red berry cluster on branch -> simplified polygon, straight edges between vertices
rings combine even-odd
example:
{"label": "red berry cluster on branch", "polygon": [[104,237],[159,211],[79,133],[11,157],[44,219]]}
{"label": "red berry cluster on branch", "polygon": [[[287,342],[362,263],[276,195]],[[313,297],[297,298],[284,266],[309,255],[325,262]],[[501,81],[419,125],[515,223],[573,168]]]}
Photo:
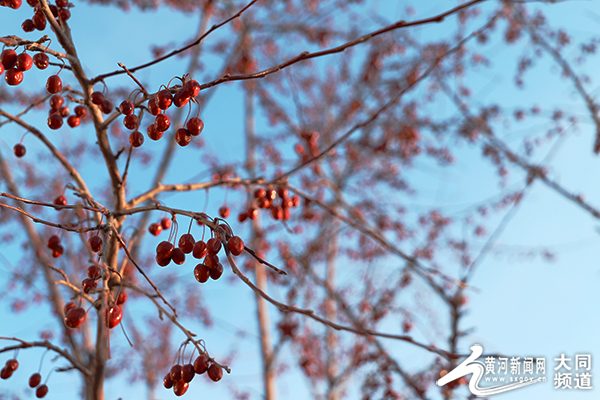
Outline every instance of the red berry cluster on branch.
{"label": "red berry cluster on branch", "polygon": [[[254,191],[254,199],[251,204],[247,207],[246,211],[239,214],[238,217],[239,222],[243,222],[248,219],[252,219],[253,220],[258,217],[259,209],[270,210],[271,216],[276,220],[289,220],[291,217],[290,209],[300,205],[300,198],[296,195],[290,197],[288,189],[284,187],[279,187],[276,191],[273,187],[264,188],[260,187]],[[281,199],[277,205],[277,198]]]}
{"label": "red berry cluster on branch", "polygon": [[189,383],[193,380],[196,374],[201,375],[207,372],[208,377],[213,381],[217,382],[221,380],[223,376],[223,369],[219,366],[211,361],[207,354],[201,354],[196,359],[193,364],[189,363],[184,365],[178,364],[174,364],[169,372],[165,376],[163,380],[163,386],[167,389],[173,388],[174,394],[178,396],[181,396],[186,393],[189,387]]}
{"label": "red berry cluster on branch", "polygon": [[54,235],[49,238],[49,239],[47,243],[47,247],[52,251],[52,255],[55,259],[56,258],[60,257],[63,253],[65,248],[61,245],[59,236],[58,235]]}
{"label": "red berry cluster on branch", "polygon": [[7,379],[11,377],[14,372],[15,371],[16,371],[19,365],[18,361],[15,359],[10,359],[6,361],[5,365],[0,372],[0,378],[3,379]]}

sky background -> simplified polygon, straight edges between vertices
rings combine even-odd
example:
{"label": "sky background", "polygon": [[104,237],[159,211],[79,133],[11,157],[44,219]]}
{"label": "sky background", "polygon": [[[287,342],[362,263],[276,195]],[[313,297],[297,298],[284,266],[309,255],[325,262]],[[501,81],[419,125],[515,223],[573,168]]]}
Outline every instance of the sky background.
{"label": "sky background", "polygon": [[[468,354],[470,345],[480,343],[486,352],[522,357],[545,357],[547,364],[546,382],[497,396],[502,399],[598,399],[596,356],[600,356],[600,343],[597,339],[600,323],[595,311],[600,304],[599,225],[587,212],[536,181],[475,274],[469,294],[468,313],[461,328],[474,328],[462,342],[462,352]],[[562,108],[581,118],[579,129],[568,128],[566,136],[547,165],[552,177],[574,193],[583,193],[592,205],[600,206],[599,159],[591,151],[595,130],[584,106],[569,81],[559,78],[560,72],[547,55],[538,61],[535,70],[526,75],[526,87],[522,90],[513,85],[516,56],[532,49],[531,45],[506,46],[495,34],[493,40],[480,50],[493,63],[491,68],[469,70],[464,78],[478,88],[471,101],[475,105],[497,102],[516,108],[539,104],[544,113],[523,126],[512,123],[508,117],[497,124],[503,127],[501,138],[517,150],[524,137],[542,137],[551,124],[548,116],[553,109]],[[163,6],[153,12],[126,12],[102,6],[76,3],[70,23],[85,68],[91,75],[116,69],[117,61],[129,66],[140,64],[151,58],[148,42],[183,44],[197,28],[199,17],[174,12]],[[208,397],[229,398],[228,382],[258,398],[261,391],[260,370],[255,360],[259,355],[253,293],[241,284],[222,279],[202,288],[204,297],[213,305],[214,325],[209,331],[190,323],[190,329],[201,334],[215,355],[237,352],[232,374],[216,385],[200,376],[192,382],[186,398]],[[456,147],[456,162],[450,169],[423,163],[417,164],[411,176],[418,191],[411,206],[425,208],[435,204],[441,210],[460,219],[466,208],[502,193],[489,162],[480,160],[481,148],[463,144]],[[202,115],[206,126],[203,136],[207,146],[232,159],[243,151],[243,105],[239,90],[234,83],[220,87]],[[570,1],[544,8],[550,21],[563,26],[577,39],[593,37],[600,29],[600,3],[592,1]],[[592,354],[593,391],[553,389],[554,361],[562,353],[571,358],[578,354]],[[42,305],[15,316],[5,304],[0,309],[0,335],[34,340],[40,331],[52,326],[47,307]],[[0,393],[8,387],[23,398],[33,398],[33,393],[26,385],[27,378],[37,366],[42,350],[21,351],[21,367],[11,380],[0,382]],[[130,384],[128,376],[114,378],[106,387],[106,399],[141,399],[146,388],[140,383]],[[306,380],[293,369],[278,381],[280,399],[301,399],[309,397]],[[172,59],[159,68],[149,68],[136,75],[140,80],[157,85],[183,72],[181,59]],[[52,376],[48,398],[78,399],[74,373],[57,373]],[[403,343],[383,340],[404,366],[417,368],[431,355]],[[18,11],[0,10],[2,34],[21,33],[20,24],[32,11],[25,5]],[[20,249],[0,245],[0,279],[18,264]],[[403,1],[373,1],[381,14],[392,20],[405,18]],[[414,18],[430,16],[446,9],[455,2],[431,1],[418,4]],[[0,131],[0,151],[9,155],[14,142],[23,134],[9,125]],[[414,28],[417,35],[437,37],[456,25],[455,19],[450,18],[441,25]],[[203,176],[201,171],[189,171],[174,167],[164,182],[193,181]],[[415,339],[447,346],[443,337],[416,322]],[[596,80],[598,57],[577,69],[590,74],[592,96],[598,95]],[[29,71],[24,83],[43,87],[48,71]],[[457,113],[450,102],[441,100],[427,106],[443,114]],[[223,203],[223,192],[211,195],[207,211],[214,214]],[[514,170],[506,186],[519,187],[524,185],[524,175]],[[142,168],[134,168],[132,175],[146,188],[153,177],[144,175]],[[140,301],[126,305],[130,316],[148,308]],[[156,397],[162,399],[176,398],[171,392],[158,387]],[[540,255],[546,248],[556,255],[554,262],[547,262]],[[356,277],[354,267],[339,277],[343,281]],[[43,147],[30,139],[27,145],[32,154]],[[444,325],[446,309],[432,311]],[[197,163],[178,150],[181,163]],[[490,231],[504,214],[500,213],[488,222]],[[179,273],[179,279],[193,279],[189,270]],[[118,333],[112,336],[116,346],[125,344]],[[399,324],[391,324],[387,332],[400,333]],[[92,176],[95,165],[91,163],[82,173]],[[268,131],[268,125],[259,119],[258,131]],[[364,27],[364,33],[380,26],[374,19],[372,25]],[[540,162],[549,152],[542,150],[535,155]],[[204,204],[204,193],[197,193],[198,204]],[[92,191],[104,183],[91,180]],[[355,388],[349,390],[350,398],[359,398]],[[235,343],[221,339],[225,336],[237,338]],[[27,38],[36,38],[37,33],[21,35]],[[125,78],[114,78],[114,83],[123,83]],[[4,83],[0,83],[0,91],[9,90]],[[252,306],[240,312],[240,304]],[[275,287],[273,297],[281,298]],[[181,207],[174,199],[170,206]],[[76,130],[65,135],[79,135]],[[50,364],[46,356],[46,371]]]}

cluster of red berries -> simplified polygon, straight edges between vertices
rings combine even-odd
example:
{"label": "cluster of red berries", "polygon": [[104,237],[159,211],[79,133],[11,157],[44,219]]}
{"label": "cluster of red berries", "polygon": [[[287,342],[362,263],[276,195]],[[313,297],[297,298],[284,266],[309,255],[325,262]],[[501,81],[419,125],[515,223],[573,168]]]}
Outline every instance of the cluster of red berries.
{"label": "cluster of red berries", "polygon": [[165,217],[158,223],[154,223],[150,224],[149,229],[149,231],[152,235],[157,236],[164,230],[170,229],[171,227],[171,221],[169,218]]}
{"label": "cluster of red berries", "polygon": [[37,386],[36,392],[36,396],[37,398],[41,398],[45,397],[49,390],[47,385],[45,384],[40,385],[41,381],[41,376],[39,373],[35,373],[30,376],[28,383],[30,388],[36,388]]}
{"label": "cluster of red berries", "polygon": [[[166,110],[173,105],[177,107],[184,107],[190,100],[198,95],[200,91],[200,84],[195,80],[188,80],[184,79],[183,84],[174,94],[167,88],[161,90],[152,98],[148,102],[148,109],[155,118],[154,123],[148,126],[147,133],[149,138],[156,141],[163,137],[163,133],[171,127],[171,122],[169,118],[166,114]],[[194,117],[189,119],[185,127],[180,128],[176,131],[175,138],[176,142],[182,147],[187,146],[191,141],[193,136],[199,136],[204,127],[203,121],[199,117]]]}
{"label": "cluster of red berries", "polygon": [[[157,245],[156,252],[156,261],[159,266],[164,267],[172,262],[178,265],[182,265],[185,261],[186,255],[191,253],[193,257],[203,261],[195,267],[194,272],[195,278],[201,283],[207,282],[209,278],[217,280],[221,277],[224,269],[219,260],[218,254],[221,250],[222,246],[222,242],[218,237],[214,237],[205,242],[202,240],[196,241],[191,233],[185,233],[179,239],[177,248],[170,240],[161,242]],[[239,236],[232,236],[230,228],[226,225],[222,225],[228,233],[227,247],[230,252],[236,256],[240,255],[244,250],[244,242]],[[150,233],[156,236],[161,233],[163,229],[167,229],[171,228],[171,221],[167,218],[163,218],[160,223],[152,223],[149,228]]]}
{"label": "cluster of red berries", "polygon": [[70,112],[69,107],[65,105],[65,99],[59,94],[54,94],[49,101],[50,108],[47,123],[49,128],[55,130],[59,129],[63,124],[63,119],[67,117],[67,123],[72,128],[79,126],[81,122],[87,115],[87,109],[81,105],[76,106],[74,110],[75,114],[69,116]]}
{"label": "cluster of red berries", "polygon": [[189,363],[184,365],[178,364],[173,365],[170,371],[165,376],[163,380],[163,384],[166,389],[173,388],[174,394],[181,397],[188,390],[189,384],[194,378],[196,374],[201,375],[207,372],[208,377],[213,381],[217,382],[221,380],[223,376],[223,369],[217,365],[211,362],[209,356],[202,354],[197,357],[193,364]]}
{"label": "cluster of red berries", "polygon": [[0,372],[0,378],[5,380],[11,377],[14,372],[15,371],[16,371],[19,365],[18,361],[15,359],[10,359],[6,361],[5,365]]}
{"label": "cluster of red berries", "polygon": [[124,126],[129,130],[132,130],[129,139],[130,144],[134,147],[140,147],[144,142],[144,135],[138,130],[140,122],[140,118],[134,114],[134,107],[133,103],[129,100],[125,100],[119,105],[118,110],[125,116],[123,122]]}
{"label": "cluster of red berries", "polygon": [[[45,384],[40,385],[41,381],[41,375],[38,373],[33,373],[29,379],[29,386],[32,388],[36,388],[36,397],[41,398],[45,397],[48,392],[48,386]],[[10,359],[6,361],[5,365],[0,372],[0,378],[4,380],[9,379],[17,369],[19,365],[18,361],[15,359]]]}
{"label": "cluster of red berries", "polygon": [[[290,208],[300,206],[300,198],[296,195],[290,197],[289,194],[288,189],[284,187],[280,187],[276,190],[271,187],[267,188],[259,188],[254,191],[254,200],[250,206],[243,212],[238,215],[239,222],[243,222],[248,219],[252,219],[253,220],[258,217],[259,209],[269,209],[272,217],[276,220],[289,220],[291,216]],[[222,216],[227,211],[221,206],[220,213],[223,211]],[[278,196],[280,200],[279,204],[277,204],[277,200]]]}
{"label": "cluster of red berries", "polygon": [[[21,26],[24,32],[32,32],[36,29],[42,31],[46,28],[47,23],[46,18],[40,8],[37,0],[26,0],[27,4],[33,8],[34,14],[31,19],[26,19]],[[63,21],[67,21],[71,16],[68,0],[56,0],[55,4],[49,4],[50,11],[59,24]],[[0,5],[3,5],[3,1],[9,8],[18,9],[21,5],[23,0],[6,0],[0,1]]]}
{"label": "cluster of red berries", "polygon": [[59,236],[58,235],[54,235],[49,238],[47,242],[47,247],[52,251],[52,255],[55,259],[56,258],[60,257],[63,253],[65,248],[61,245]]}
{"label": "cluster of red berries", "polygon": [[43,53],[38,53],[32,58],[26,51],[24,51],[18,55],[14,49],[4,49],[0,55],[0,75],[5,71],[5,80],[8,85],[15,86],[21,84],[24,76],[22,72],[30,70],[34,63],[38,64],[33,58],[49,57]]}

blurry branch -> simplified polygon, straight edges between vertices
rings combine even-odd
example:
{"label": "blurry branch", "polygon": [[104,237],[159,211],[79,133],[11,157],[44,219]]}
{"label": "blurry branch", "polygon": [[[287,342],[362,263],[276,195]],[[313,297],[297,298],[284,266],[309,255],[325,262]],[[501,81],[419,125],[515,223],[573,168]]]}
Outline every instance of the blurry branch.
{"label": "blurry branch", "polygon": [[[15,117],[19,118],[24,115],[32,109],[41,104],[46,102],[52,95],[53,94],[46,93],[46,95],[33,102],[27,106],[27,107],[17,114],[16,115]],[[13,120],[9,119],[5,121],[0,122],[0,128],[4,125],[8,123],[14,122]]]}
{"label": "blurry branch", "polygon": [[[165,55],[147,63],[129,69],[130,72],[135,72],[141,69],[151,66],[171,57],[187,50],[201,43],[208,35],[222,26],[241,16],[245,11],[259,0],[253,0],[238,12],[238,13],[218,24],[213,25],[210,29],[200,36],[198,39],[182,48],[175,50]],[[92,84],[96,82],[104,80],[105,78],[126,73],[122,70],[118,70],[113,72],[100,75],[91,80]]]}
{"label": "blurry branch", "polygon": [[555,181],[549,178],[544,167],[537,165],[531,164],[523,157],[514,152],[501,140],[495,136],[493,131],[489,125],[479,123],[470,113],[467,105],[462,102],[460,98],[454,93],[450,89],[443,81],[437,81],[442,88],[455,103],[465,118],[479,128],[483,130],[482,141],[486,142],[502,154],[512,163],[524,169],[527,173],[528,179],[533,180],[538,179],[546,185],[567,199],[573,202],[588,212],[596,219],[600,219],[600,210],[586,202],[580,194],[577,195],[572,193]]}
{"label": "blurry branch", "polygon": [[355,132],[371,124],[384,112],[397,102],[400,97],[406,93],[417,84],[430,75],[437,67],[440,62],[445,58],[461,49],[465,43],[477,36],[493,25],[498,17],[497,14],[481,28],[473,32],[460,41],[457,45],[435,59],[425,72],[415,79],[408,82],[406,87],[398,91],[399,92],[381,107],[375,111],[365,120],[356,124],[349,130],[340,137],[331,143],[328,147],[312,158],[298,166],[278,176],[275,180],[281,180],[286,178],[305,167],[317,161],[326,155]]}
{"label": "blurry branch", "polygon": [[563,75],[572,81],[576,89],[583,99],[589,111],[596,128],[596,135],[593,147],[593,151],[597,154],[600,153],[600,117],[598,113],[600,109],[598,106],[584,88],[580,78],[571,67],[567,61],[563,58],[558,50],[553,47],[533,28],[531,24],[523,21],[519,18],[524,23],[528,30],[533,42],[537,44],[550,54],[555,61],[560,65],[563,70]]}
{"label": "blurry branch", "polygon": [[70,362],[73,366],[75,368],[88,377],[90,375],[90,371],[66,350],[60,348],[54,345],[48,341],[41,341],[29,342],[19,339],[15,337],[0,337],[0,340],[5,340],[16,341],[20,343],[19,345],[14,345],[5,347],[0,349],[0,353],[1,353],[18,349],[23,349],[35,347],[39,347],[46,348],[55,352],[59,354],[64,358]]}
{"label": "blurry branch", "polygon": [[260,289],[245,276],[237,266],[227,246],[226,242],[223,242],[229,263],[234,273],[248,286],[260,296],[284,313],[292,312],[307,316],[327,326],[339,331],[345,331],[357,334],[363,336],[374,336],[405,341],[434,353],[447,357],[447,352],[415,341],[409,336],[383,333],[361,328],[354,328],[338,324],[316,315],[313,310],[307,309],[303,309],[282,303],[274,299]]}
{"label": "blurry branch", "polygon": [[444,275],[437,270],[425,267],[416,258],[405,253],[387,241],[388,240],[372,228],[368,227],[365,221],[358,223],[347,217],[315,198],[297,188],[287,185],[288,190],[316,204],[334,216],[375,241],[385,249],[391,253],[400,257],[406,261],[409,268],[416,271],[447,303],[449,299],[443,287],[438,284],[433,280],[432,276],[440,276],[449,282],[459,286],[463,284],[455,279]]}
{"label": "blurry branch", "polygon": [[[135,291],[148,297],[155,305],[159,312],[159,317],[162,321],[162,315],[166,316],[169,320],[183,332],[190,342],[194,343],[195,348],[196,347],[200,354],[208,353],[205,347],[200,347],[201,340],[195,339],[196,334],[190,331],[182,325],[177,319],[176,313],[172,314],[163,308],[156,300],[156,296],[141,289],[134,285],[123,284],[123,286],[130,288]],[[211,361],[218,366],[224,369],[229,373],[231,373],[231,369],[228,366],[220,364],[214,360],[215,359],[210,358]]]}
{"label": "blurry branch", "polygon": [[[68,334],[68,329],[63,322],[63,311],[64,303],[62,295],[55,284],[51,274],[53,267],[45,252],[45,245],[40,238],[32,222],[28,217],[21,214],[19,220],[28,236],[30,243],[34,249],[35,256],[42,267],[42,271],[47,290],[52,312],[56,318],[59,325],[63,327],[63,332],[77,359],[83,359],[83,351],[73,336]],[[2,154],[0,152],[0,175],[5,182],[8,189],[13,193],[18,196],[19,192],[19,188],[14,180],[11,172]],[[23,208],[26,205],[18,202]]]}
{"label": "blurry branch", "polygon": [[34,127],[28,124],[20,118],[12,115],[1,109],[0,110],[0,116],[3,116],[13,121],[30,132],[46,145],[55,158],[60,162],[69,174],[75,181],[80,189],[84,191],[90,198],[92,197],[85,182],[79,173],[75,168],[56,148],[47,138],[47,137]]}
{"label": "blurry branch", "polygon": [[432,23],[438,23],[443,21],[446,17],[486,0],[473,0],[469,2],[456,7],[446,12],[430,18],[409,22],[402,20],[383,28],[360,37],[360,38],[326,50],[311,53],[306,51],[293,58],[286,61],[278,65],[256,73],[235,75],[225,75],[218,79],[200,85],[201,90],[207,89],[218,85],[225,82],[254,79],[262,78],[280,71],[285,68],[302,61],[342,52],[350,48],[365,42],[375,37],[393,30]]}
{"label": "blurry branch", "polygon": [[[29,218],[34,222],[61,229],[68,231],[81,233],[98,230],[102,229],[102,226],[90,227],[75,228],[61,224],[46,221],[32,215],[26,211],[18,207],[8,205],[0,202],[0,207],[8,208],[17,212]],[[0,197],[6,194],[4,193],[0,193]]]}

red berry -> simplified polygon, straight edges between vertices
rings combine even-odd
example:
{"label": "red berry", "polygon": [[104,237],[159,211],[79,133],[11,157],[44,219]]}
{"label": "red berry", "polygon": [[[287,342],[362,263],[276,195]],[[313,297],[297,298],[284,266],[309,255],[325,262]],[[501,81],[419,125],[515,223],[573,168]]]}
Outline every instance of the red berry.
{"label": "red berry", "polygon": [[204,241],[200,240],[201,241],[195,242],[192,254],[194,258],[201,259],[205,257],[207,253],[207,249],[206,244]]}
{"label": "red berry", "polygon": [[189,383],[183,381],[183,380],[179,380],[181,381],[176,382],[173,388],[175,396],[181,396],[186,393],[189,387]]}
{"label": "red berry", "polygon": [[219,214],[221,217],[222,218],[228,218],[230,214],[230,210],[229,207],[225,206],[223,206],[219,208]]}
{"label": "red berry", "polygon": [[6,361],[5,366],[6,368],[12,372],[16,371],[18,368],[19,364],[17,360],[15,359],[10,359]]}
{"label": "red berry", "polygon": [[76,106],[74,110],[75,113],[80,119],[84,119],[87,115],[87,109],[82,105],[78,105],[80,106]]}
{"label": "red berry", "polygon": [[161,225],[157,223],[152,223],[149,227],[149,231],[152,235],[157,236],[159,235],[162,231],[163,230]]}
{"label": "red berry", "polygon": [[65,316],[64,321],[66,326],[73,329],[78,328],[85,322],[86,318],[86,313],[84,309],[80,307],[69,310]]}
{"label": "red berry", "polygon": [[189,101],[190,97],[187,92],[183,89],[179,89],[175,94],[173,98],[173,104],[177,107],[182,107],[186,105]]}
{"label": "red berry", "polygon": [[[32,21],[36,29],[42,31],[46,28],[46,19],[44,15],[41,11],[37,11],[32,18]],[[44,68],[39,68],[42,69]]]}
{"label": "red berry", "polygon": [[163,132],[168,130],[170,126],[170,121],[169,117],[165,114],[159,114],[156,116],[155,123],[155,129],[159,131]]}
{"label": "red berry", "polygon": [[58,11],[58,15],[60,19],[60,20],[65,21],[69,20],[71,16],[71,13],[69,9],[65,8],[60,8]]}
{"label": "red berry", "polygon": [[212,269],[217,267],[217,264],[219,264],[219,259],[217,255],[209,254],[205,257],[204,264],[207,268]]}
{"label": "red berry", "polygon": [[159,91],[156,97],[157,100],[155,100],[158,107],[163,110],[167,110],[171,105],[173,100],[173,97],[170,91],[166,89],[162,89],[164,90]]}
{"label": "red berry", "polygon": [[117,297],[116,304],[119,305],[123,304],[126,302],[128,298],[128,293],[123,290],[122,290]]}
{"label": "red berry", "polygon": [[277,192],[275,189],[269,188],[266,192],[266,198],[271,200],[275,200],[277,196]]}
{"label": "red berry", "polygon": [[173,365],[170,371],[171,380],[174,382],[177,382],[181,380],[182,376],[183,367],[179,364],[174,364],[176,365]]}
{"label": "red berry", "polygon": [[48,117],[47,122],[49,128],[55,130],[59,129],[62,125],[63,123],[63,119],[60,115],[56,113],[53,113]]}
{"label": "red berry", "polygon": [[37,388],[36,391],[36,396],[37,398],[41,398],[45,397],[49,390],[47,385],[45,384],[43,384]]}
{"label": "red berry", "polygon": [[265,189],[263,188],[259,188],[254,191],[254,197],[258,199],[263,198],[265,198],[267,194]]}
{"label": "red berry", "polygon": [[282,220],[284,216],[284,212],[282,207],[281,206],[278,206],[271,208],[271,213],[272,217],[276,220]]}
{"label": "red berry", "polygon": [[95,235],[91,237],[90,237],[88,241],[88,245],[89,244],[92,251],[92,252],[96,253],[100,251],[102,247],[103,243],[102,239],[99,235]]}
{"label": "red berry", "polygon": [[113,110],[113,106],[111,102],[109,100],[105,99],[100,106],[101,110],[104,114],[108,114],[112,112]]}
{"label": "red berry", "polygon": [[69,4],[68,1],[69,0],[56,0],[55,3],[57,7],[62,8],[67,8]]}
{"label": "red berry", "polygon": [[166,217],[160,220],[162,228],[166,230],[166,229],[170,229],[172,220]]}
{"label": "red berry", "polygon": [[93,104],[101,106],[105,100],[102,92],[94,91],[91,95],[91,101]]}
{"label": "red berry", "polygon": [[27,4],[31,6],[31,7],[35,7],[38,6],[38,1],[36,0],[26,0]]}
{"label": "red berry", "polygon": [[178,265],[182,265],[185,261],[185,253],[178,247],[174,248],[172,253],[171,258],[174,263]]}
{"label": "red berry", "polygon": [[135,131],[130,134],[129,139],[130,144],[134,147],[140,147],[144,142],[144,137],[142,133],[138,131]]}
{"label": "red berry", "polygon": [[46,88],[49,93],[54,94],[59,92],[62,88],[62,82],[59,76],[57,75],[53,75],[48,78],[46,85]]}
{"label": "red berry", "polygon": [[138,119],[137,115],[133,114],[129,115],[125,115],[127,116],[122,120],[124,125],[127,129],[132,130],[136,129],[138,125]]}
{"label": "red berry", "polygon": [[187,93],[189,97],[197,97],[201,89],[199,83],[195,80],[191,80],[187,82],[186,82],[183,89]]}
{"label": "red berry", "polygon": [[165,258],[161,258],[157,255],[155,258],[156,261],[158,265],[162,267],[166,267],[171,261],[171,257]]}
{"label": "red berry", "polygon": [[193,235],[189,234],[183,234],[180,238],[178,244],[179,247],[183,253],[187,254],[192,253],[193,249],[194,251],[195,241]]}
{"label": "red berry", "polygon": [[175,137],[175,139],[179,146],[184,147],[190,144],[192,137],[190,133],[187,129],[183,128],[179,128],[176,132]]}
{"label": "red berry", "polygon": [[49,64],[49,56],[44,53],[37,53],[33,56],[33,60],[34,64],[38,69],[43,70],[47,68]]}
{"label": "red berry", "polygon": [[[71,301],[67,303],[66,303],[63,308],[63,311],[65,315],[72,309],[76,308],[75,302]],[[35,386],[37,386],[36,384]]]}
{"label": "red berry", "polygon": [[64,250],[63,246],[59,244],[51,248],[52,252],[52,256],[53,258],[57,258],[61,256],[63,254]]}
{"label": "red berry", "polygon": [[210,276],[210,269],[208,268],[203,264],[199,264],[195,267],[194,271],[194,275],[197,281],[201,283],[203,283],[207,282]]}
{"label": "red berry", "polygon": [[170,373],[171,372],[167,373],[163,379],[163,386],[167,389],[168,389],[172,388],[174,384],[171,378]]}
{"label": "red berry", "polygon": [[54,235],[49,238],[47,243],[47,247],[51,249],[56,246],[60,244],[60,239],[58,235]]}
{"label": "red berry", "polygon": [[156,103],[156,96],[148,101],[148,108],[151,114],[151,115],[156,116],[160,113],[160,109]]}
{"label": "red berry", "polygon": [[204,127],[204,123],[201,119],[197,117],[193,117],[188,121],[186,126],[188,131],[189,131],[192,136],[199,136],[202,131]]}
{"label": "red berry", "polygon": [[[156,249],[157,257],[158,257],[164,260],[165,259],[169,258],[170,259],[174,249],[174,245],[167,241],[162,241],[164,242],[159,243]],[[163,227],[164,229],[164,224]]]}
{"label": "red berry", "polygon": [[122,313],[122,308],[117,305],[111,305],[106,311],[106,323],[110,330],[111,329],[119,325],[122,319],[123,314]]}
{"label": "red berry", "polygon": [[212,268],[210,269],[209,274],[210,272],[210,277],[214,280],[218,280],[222,275],[224,270],[222,264],[220,263],[216,263],[216,265]]}
{"label": "red berry", "polygon": [[191,382],[195,376],[195,373],[194,368],[192,364],[185,364],[184,366],[183,364],[182,376],[182,380],[185,382]]}
{"label": "red berry", "polygon": [[258,209],[254,207],[249,207],[246,212],[247,215],[249,219],[254,220],[258,217],[259,213]]}
{"label": "red berry", "polygon": [[80,117],[79,117],[76,115],[70,115],[67,120],[67,124],[72,128],[79,126],[81,121]]}
{"label": "red berry", "polygon": [[85,278],[82,282],[82,289],[84,293],[88,294],[97,288],[97,282],[95,279]]}
{"label": "red berry", "polygon": [[156,130],[155,126],[154,124],[150,124],[147,129],[147,133],[149,138],[155,141],[159,140],[163,136],[163,132]]}
{"label": "red berry", "polygon": [[57,110],[64,104],[64,98],[60,94],[56,94],[50,97],[49,104],[52,109]]}
{"label": "red berry", "polygon": [[208,356],[204,354],[198,356],[194,362],[194,369],[196,373],[200,375],[204,373],[208,370],[209,366],[210,365]]}
{"label": "red berry", "polygon": [[[62,195],[61,195],[54,199],[53,203],[58,206],[63,206],[67,205],[67,199]],[[55,207],[57,210],[62,208],[60,207]]]}
{"label": "red berry", "polygon": [[222,244],[220,240],[216,238],[212,238],[207,241],[207,250],[208,254],[212,254],[214,255],[218,254],[221,249]]}
{"label": "red berry", "polygon": [[10,371],[5,367],[3,367],[0,371],[0,378],[5,380],[11,377],[12,375],[12,371]]}
{"label": "red berry", "polygon": [[17,58],[16,67],[18,69],[21,71],[26,71],[30,69],[33,65],[33,61],[32,57],[28,54],[24,52],[20,54],[19,54]]}
{"label": "red berry", "polygon": [[26,150],[25,146],[19,143],[12,148],[16,157],[20,158],[24,156],[26,154]]}
{"label": "red berry", "polygon": [[68,116],[70,112],[68,107],[67,106],[63,106],[58,110],[58,114],[62,117],[64,118]]}
{"label": "red berry", "polygon": [[40,384],[41,380],[41,376],[39,373],[35,373],[31,375],[29,379],[29,387],[34,388],[38,386]]}
{"label": "red berry", "polygon": [[16,9],[20,8],[20,7],[22,4],[22,0],[6,0],[6,4],[9,8]]}
{"label": "red berry", "polygon": [[99,278],[101,275],[102,270],[101,269],[99,266],[93,265],[87,268],[87,276],[91,279],[95,280]]}
{"label": "red berry", "polygon": [[284,187],[278,187],[277,192],[278,196],[282,199],[286,199],[288,196],[288,189]]}
{"label": "red berry", "polygon": [[18,58],[16,51],[12,49],[4,49],[0,55],[0,61],[2,64],[5,70],[8,70],[12,68],[16,65],[17,61],[17,56]]}
{"label": "red berry", "polygon": [[244,244],[243,240],[239,237],[237,236],[233,236],[228,240],[227,245],[228,248],[231,253],[235,256],[239,256],[244,250]]}
{"label": "red berry", "polygon": [[5,75],[5,80],[8,85],[13,86],[19,85],[23,80],[23,72],[15,68],[11,68],[6,70]]}
{"label": "red berry", "polygon": [[223,376],[223,369],[214,364],[211,364],[209,368],[208,369],[208,374],[209,378],[215,382],[218,382]]}
{"label": "red berry", "polygon": [[35,25],[34,25],[32,20],[30,19],[26,19],[22,24],[21,26],[24,32],[31,32],[35,30]]}
{"label": "red berry", "polygon": [[[132,115],[132,114],[134,110],[134,106],[132,102],[128,100],[124,100],[119,106],[119,111],[123,114],[127,116]],[[134,128],[129,128],[132,129]]]}
{"label": "red berry", "polygon": [[245,213],[240,213],[238,216],[238,221],[241,223],[245,221],[248,217],[246,213],[244,212]]}

